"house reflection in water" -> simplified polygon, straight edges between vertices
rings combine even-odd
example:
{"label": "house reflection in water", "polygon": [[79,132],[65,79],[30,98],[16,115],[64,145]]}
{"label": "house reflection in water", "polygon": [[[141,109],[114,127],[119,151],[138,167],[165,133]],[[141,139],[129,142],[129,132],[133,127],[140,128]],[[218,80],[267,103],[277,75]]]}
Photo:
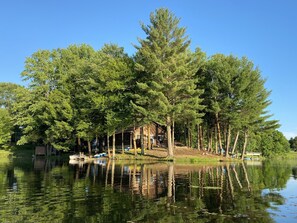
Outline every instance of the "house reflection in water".
{"label": "house reflection in water", "polygon": [[107,187],[111,187],[122,192],[124,191],[137,195],[135,194],[151,199],[167,196],[173,196],[174,190],[174,177],[173,164],[130,164],[116,165],[114,161],[111,160],[106,162],[98,163],[88,163],[73,165],[70,166],[74,169],[75,179],[92,178],[94,183],[104,184],[106,188]]}

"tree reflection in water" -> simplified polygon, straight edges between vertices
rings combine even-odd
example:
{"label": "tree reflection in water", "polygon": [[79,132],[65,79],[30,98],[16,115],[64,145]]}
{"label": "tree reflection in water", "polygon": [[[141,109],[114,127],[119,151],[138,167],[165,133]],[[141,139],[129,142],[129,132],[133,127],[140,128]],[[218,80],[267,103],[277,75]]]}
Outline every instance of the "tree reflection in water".
{"label": "tree reflection in water", "polygon": [[[105,163],[97,164],[82,163],[68,166],[65,162],[51,164],[45,168],[36,165],[26,166],[20,162],[15,162],[5,166],[1,166],[0,179],[0,192],[1,196],[0,215],[4,222],[26,222],[30,221],[43,222],[53,221],[66,222],[84,221],[89,222],[230,222],[274,222],[267,210],[271,204],[283,205],[285,201],[275,190],[284,188],[291,174],[295,171],[291,164],[273,162],[257,163],[242,163],[213,166],[180,165],[169,163],[118,164],[113,159]],[[261,193],[264,189],[271,191],[265,194]]]}

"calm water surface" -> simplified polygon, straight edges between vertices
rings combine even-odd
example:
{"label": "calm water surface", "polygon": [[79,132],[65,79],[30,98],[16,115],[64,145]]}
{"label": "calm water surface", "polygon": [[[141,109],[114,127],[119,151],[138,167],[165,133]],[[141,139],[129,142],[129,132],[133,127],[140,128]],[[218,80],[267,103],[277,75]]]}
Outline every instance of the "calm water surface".
{"label": "calm water surface", "polygon": [[181,165],[167,163],[127,164],[120,164],[101,161],[95,164],[70,164],[66,161],[60,160],[48,160],[40,158],[33,160],[27,160],[15,159],[10,162],[0,164],[0,222],[167,222],[268,222],[297,222],[297,161],[283,162],[285,161],[255,162],[240,164],[229,164],[213,166]]}

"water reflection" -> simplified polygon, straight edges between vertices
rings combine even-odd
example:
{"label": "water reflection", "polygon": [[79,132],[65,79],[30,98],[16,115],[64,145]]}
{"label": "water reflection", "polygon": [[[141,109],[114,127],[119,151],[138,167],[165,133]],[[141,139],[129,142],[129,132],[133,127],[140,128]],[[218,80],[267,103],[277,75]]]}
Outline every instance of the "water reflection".
{"label": "water reflection", "polygon": [[[43,222],[74,222],[78,221],[93,222],[236,222],[272,222],[277,219],[278,213],[272,213],[271,208],[277,208],[286,205],[287,199],[280,193],[286,186],[287,182],[295,171],[296,163],[275,162],[234,164],[211,166],[179,165],[171,163],[137,163],[119,164],[114,161],[98,161],[94,163],[80,163],[69,165],[68,161],[39,159],[26,161],[14,160],[13,162],[0,167],[0,215],[3,222],[26,222],[30,221]],[[287,221],[297,216],[290,216]]]}

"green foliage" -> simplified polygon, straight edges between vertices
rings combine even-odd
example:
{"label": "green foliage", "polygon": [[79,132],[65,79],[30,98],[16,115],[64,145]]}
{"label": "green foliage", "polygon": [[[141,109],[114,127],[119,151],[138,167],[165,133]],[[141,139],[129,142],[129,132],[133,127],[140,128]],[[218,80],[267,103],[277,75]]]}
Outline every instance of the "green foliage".
{"label": "green foliage", "polygon": [[196,111],[193,118],[199,118],[198,110],[202,108],[200,105],[201,100],[199,97],[202,92],[196,88],[196,81],[194,78],[195,73],[200,63],[194,63],[200,59],[200,52],[192,53],[188,51],[190,42],[185,35],[185,28],[178,27],[179,21],[168,9],[160,9],[152,13],[150,17],[151,25],[146,26],[142,24],[142,28],[147,35],[147,39],[139,40],[141,46],[136,46],[137,51],[136,58],[136,69],[139,73],[137,80],[138,93],[136,96],[136,105],[139,105],[141,108],[135,106],[142,114],[150,119],[155,119],[162,120],[161,123],[166,123],[168,115],[172,117],[187,113],[190,114],[194,111]]}
{"label": "green foliage", "polygon": [[222,135],[231,135],[230,139],[226,137],[222,137],[222,144],[223,148],[231,148],[231,142],[235,143],[235,135],[239,134],[240,137],[237,143],[242,147],[246,147],[248,139],[251,145],[254,135],[259,131],[267,131],[271,129],[275,129],[279,126],[276,120],[267,120],[272,116],[267,114],[266,108],[271,104],[268,98],[270,93],[264,86],[265,81],[261,76],[259,69],[254,67],[253,63],[244,57],[240,59],[231,55],[227,56],[220,54],[215,54],[197,71],[197,76],[201,78],[201,82],[197,86],[205,89],[203,96],[203,103],[205,106],[205,113],[203,125],[207,130],[209,135],[213,133],[215,128],[217,135],[222,131]]}
{"label": "green foliage", "polygon": [[[175,138],[184,138],[190,147],[194,140],[201,143],[201,148],[212,147],[220,141],[223,148],[231,149],[232,143],[244,150],[247,146],[252,149],[263,148],[263,153],[267,155],[273,154],[279,151],[287,151],[284,140],[273,131],[279,126],[277,121],[271,119],[266,109],[271,103],[269,99],[270,92],[264,87],[265,81],[261,76],[260,70],[250,61],[245,57],[240,58],[230,55],[216,54],[209,58],[198,47],[193,53],[190,49],[190,40],[186,34],[186,28],[179,26],[180,19],[167,9],[161,8],[150,14],[150,24],[141,26],[146,35],[146,39],[139,39],[139,46],[135,46],[137,50],[136,55],[132,58],[127,55],[122,47],[112,44],[105,44],[98,52],[86,44],[78,45],[72,45],[64,49],[44,50],[39,50],[26,59],[24,70],[21,75],[28,84],[28,88],[9,83],[0,83],[0,106],[7,109],[15,128],[23,131],[18,145],[29,143],[50,144],[61,150],[67,150],[72,147],[78,138],[89,142],[96,137],[109,135],[133,125],[144,125],[153,121],[167,127],[167,135],[169,139],[172,133],[171,128],[174,124],[177,131]],[[171,141],[167,139],[170,156],[173,156]],[[200,135],[194,134],[199,123]],[[272,148],[270,138],[277,144]],[[238,143],[234,137],[239,134]],[[260,147],[257,139],[262,139]]]}
{"label": "green foliage", "polygon": [[132,60],[125,54],[123,49],[115,45],[105,45],[101,50],[96,52],[89,46],[85,45],[77,46],[73,45],[65,49],[59,49],[50,51],[46,50],[38,51],[26,60],[26,64],[25,69],[22,74],[25,80],[29,81],[29,90],[28,94],[22,96],[15,108],[17,124],[23,127],[24,134],[18,142],[18,144],[24,144],[30,142],[34,142],[38,144],[51,144],[57,149],[64,150],[68,150],[74,143],[76,137],[89,141],[97,135],[103,134],[107,132],[115,131],[120,125],[127,125],[127,121],[123,122],[124,117],[129,117],[126,97],[125,92],[129,89],[128,84],[131,79],[132,73]]}
{"label": "green foliage", "polygon": [[283,154],[289,152],[290,148],[289,142],[287,140],[284,135],[280,132],[276,130],[274,131],[260,133],[260,142],[259,146],[260,150],[264,156],[274,156],[278,154]]}
{"label": "green foliage", "polygon": [[61,50],[55,50],[51,51],[44,50],[34,53],[31,58],[27,58],[25,68],[22,74],[24,80],[29,80],[29,94],[23,96],[20,100],[19,104],[14,107],[17,115],[17,125],[24,127],[23,132],[24,134],[18,142],[19,145],[30,142],[34,142],[38,144],[52,144],[58,149],[62,149],[67,150],[68,147],[72,129],[70,121],[73,115],[71,106],[70,105],[70,97],[63,85],[64,77],[63,73],[60,67]]}
{"label": "green foliage", "polygon": [[18,99],[18,95],[20,92],[20,91],[24,89],[22,86],[12,83],[7,83],[3,82],[1,83],[0,84],[0,107],[6,108],[10,111],[11,110],[13,105]]}
{"label": "green foliage", "polygon": [[2,147],[6,147],[9,143],[11,139],[11,135],[12,131],[13,123],[12,123],[10,115],[7,109],[1,108],[0,109],[0,148]]}
{"label": "green foliage", "polygon": [[291,138],[290,137],[289,142],[291,150],[297,151],[297,136],[293,138]]}
{"label": "green foliage", "polygon": [[[201,116],[200,111],[202,109],[200,96],[202,92],[202,89],[197,89],[196,84],[195,74],[200,64],[198,62],[202,54],[198,49],[195,53],[189,52],[189,47],[190,41],[186,35],[186,29],[183,27],[179,27],[179,20],[167,9],[160,8],[150,15],[150,25],[142,25],[143,30],[147,36],[146,39],[139,39],[140,46],[136,46],[137,51],[135,59],[136,61],[135,67],[137,72],[136,91],[132,105],[136,113],[140,114],[143,123],[154,121],[167,126],[167,136],[170,138],[170,127],[174,121],[180,120],[186,117],[192,121],[199,121]],[[172,156],[172,151],[170,139],[168,139],[168,146],[169,156]]]}

